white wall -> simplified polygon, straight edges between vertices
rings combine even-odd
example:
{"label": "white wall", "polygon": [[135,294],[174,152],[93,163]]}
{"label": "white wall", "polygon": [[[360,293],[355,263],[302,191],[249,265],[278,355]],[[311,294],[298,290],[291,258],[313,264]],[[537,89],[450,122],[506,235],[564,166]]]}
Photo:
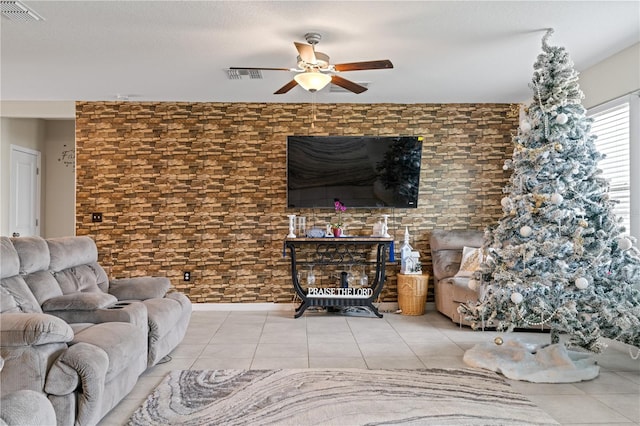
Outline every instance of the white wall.
{"label": "white wall", "polygon": [[583,106],[588,109],[627,94],[640,90],[640,42],[622,51],[615,54],[601,62],[581,72],[579,78],[579,83],[581,88],[585,95],[583,102]]}
{"label": "white wall", "polygon": [[2,117],[0,123],[0,235],[10,236],[9,224],[10,192],[10,145],[16,145],[32,149],[40,152],[42,157],[40,231],[42,238],[75,235],[75,166],[67,167],[61,159],[62,151],[68,149],[75,150],[75,120],[46,120],[30,118],[10,118]]}
{"label": "white wall", "polygon": [[45,144],[44,157],[45,171],[44,175],[45,180],[42,185],[46,198],[44,213],[44,219],[46,223],[46,232],[42,235],[47,238],[75,235],[75,120],[47,120],[45,130]]}
{"label": "white wall", "polygon": [[640,102],[638,98],[640,94],[640,42],[581,72],[579,82],[581,88],[585,95],[583,105],[588,109],[628,95],[630,103],[630,156],[631,186],[631,226],[630,233],[640,242],[640,183],[640,132]]}
{"label": "white wall", "polygon": [[15,118],[31,118],[54,119],[75,119],[75,101],[14,101],[2,100],[0,103],[0,109],[2,117]]}

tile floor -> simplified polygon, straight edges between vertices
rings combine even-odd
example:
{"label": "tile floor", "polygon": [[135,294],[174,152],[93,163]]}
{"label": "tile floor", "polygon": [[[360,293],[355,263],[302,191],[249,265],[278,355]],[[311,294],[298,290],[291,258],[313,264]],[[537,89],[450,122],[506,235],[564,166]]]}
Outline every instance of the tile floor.
{"label": "tile floor", "polygon": [[[350,368],[376,369],[445,367],[452,368],[466,368],[462,360],[464,351],[479,342],[491,341],[499,334],[495,332],[479,332],[456,326],[447,318],[431,310],[422,316],[405,316],[386,312],[383,319],[309,312],[299,319],[293,319],[292,312],[281,311],[194,311],[185,339],[172,354],[172,361],[151,368],[142,375],[133,391],[101,421],[100,426],[122,425],[169,370],[178,369]],[[640,425],[640,359],[632,360],[627,347],[614,343],[604,352],[596,356],[602,372],[592,381],[569,384],[537,384],[509,380],[513,388],[526,396],[563,425]],[[549,343],[549,335],[537,332],[513,333],[527,342]]]}

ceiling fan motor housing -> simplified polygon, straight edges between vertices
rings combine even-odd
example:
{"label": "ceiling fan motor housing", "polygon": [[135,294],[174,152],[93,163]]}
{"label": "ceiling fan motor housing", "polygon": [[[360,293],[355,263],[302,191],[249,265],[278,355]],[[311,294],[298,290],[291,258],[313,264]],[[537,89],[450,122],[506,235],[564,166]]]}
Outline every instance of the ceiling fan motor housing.
{"label": "ceiling fan motor housing", "polygon": [[299,68],[305,70],[315,69],[320,70],[329,70],[330,59],[328,55],[324,53],[315,51],[315,55],[316,61],[315,63],[308,63],[303,60],[298,54],[297,59],[297,63]]}
{"label": "ceiling fan motor housing", "polygon": [[305,39],[309,44],[314,45],[319,43],[321,39],[321,34],[313,32],[310,32],[305,34]]}

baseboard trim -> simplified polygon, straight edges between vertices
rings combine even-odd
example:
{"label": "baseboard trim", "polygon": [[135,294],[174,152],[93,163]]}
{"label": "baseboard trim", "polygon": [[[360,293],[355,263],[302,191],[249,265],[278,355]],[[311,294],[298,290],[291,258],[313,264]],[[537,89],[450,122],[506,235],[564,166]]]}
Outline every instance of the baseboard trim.
{"label": "baseboard trim", "polygon": [[293,304],[289,303],[193,303],[192,305],[193,311],[292,311],[295,309]]}
{"label": "baseboard trim", "polygon": [[[293,312],[297,304],[289,303],[193,303],[192,306],[194,311],[275,311]],[[394,312],[398,310],[398,302],[382,302],[376,305],[381,312]],[[426,303],[427,309],[433,308],[433,302]]]}

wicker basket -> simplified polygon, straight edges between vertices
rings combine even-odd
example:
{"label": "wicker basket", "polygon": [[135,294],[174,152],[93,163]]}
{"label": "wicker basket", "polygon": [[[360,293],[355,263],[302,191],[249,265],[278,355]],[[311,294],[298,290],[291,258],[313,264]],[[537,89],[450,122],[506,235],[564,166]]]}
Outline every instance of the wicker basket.
{"label": "wicker basket", "polygon": [[423,315],[425,311],[425,307],[428,287],[429,275],[420,275],[398,274],[397,287],[398,285],[398,304],[401,311],[402,315]]}

